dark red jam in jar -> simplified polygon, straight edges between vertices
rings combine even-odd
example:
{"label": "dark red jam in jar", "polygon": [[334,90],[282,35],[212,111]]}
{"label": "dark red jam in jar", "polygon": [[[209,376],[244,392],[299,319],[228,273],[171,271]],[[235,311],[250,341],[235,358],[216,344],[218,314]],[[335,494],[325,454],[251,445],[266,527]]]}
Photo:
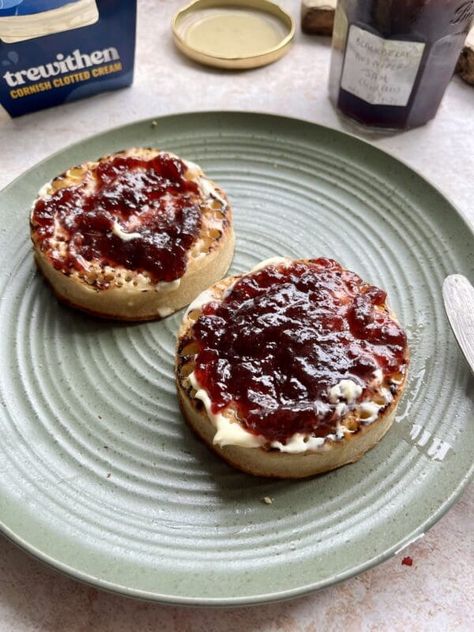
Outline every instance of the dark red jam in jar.
{"label": "dark red jam in jar", "polygon": [[[200,387],[206,390],[212,402],[212,411],[215,415],[231,403],[236,409],[240,420],[245,429],[270,441],[285,442],[297,432],[323,438],[335,432],[341,413],[328,391],[343,380],[351,380],[360,387],[358,401],[370,399],[376,370],[387,379],[405,374],[407,363],[407,336],[385,307],[386,292],[364,282],[356,274],[345,269],[333,260],[321,258],[309,261],[288,261],[268,266],[240,278],[220,302],[214,301],[205,305],[192,330],[199,349],[195,361],[195,377]],[[391,387],[393,395],[397,388],[395,379]]]}
{"label": "dark red jam in jar", "polygon": [[[185,177],[187,168],[183,161],[164,152],[148,159],[118,154],[91,165],[79,184],[58,189],[50,196],[39,197],[33,209],[31,220],[35,238],[56,268],[67,274],[75,270],[82,272],[91,260],[114,267],[121,266],[129,270],[148,274],[153,282],[176,280],[184,274],[187,262],[187,252],[199,234],[201,219],[199,191],[198,185]],[[98,286],[106,281],[100,276],[94,283]]]}
{"label": "dark red jam in jar", "polygon": [[397,129],[414,127],[425,123],[435,115],[447,85],[452,75],[474,13],[474,0],[338,0],[333,36],[333,47],[330,77],[330,95],[333,102],[341,112],[365,125]]}

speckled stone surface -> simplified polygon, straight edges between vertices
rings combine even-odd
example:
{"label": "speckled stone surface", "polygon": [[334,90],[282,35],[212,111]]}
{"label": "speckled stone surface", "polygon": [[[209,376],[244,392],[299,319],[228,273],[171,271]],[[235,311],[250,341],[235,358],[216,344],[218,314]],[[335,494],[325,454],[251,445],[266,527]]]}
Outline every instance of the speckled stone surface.
{"label": "speckled stone surface", "polygon": [[[0,631],[124,631],[128,630],[193,631],[324,631],[473,630],[474,622],[472,608],[474,553],[472,526],[474,515],[474,494],[471,488],[433,529],[394,558],[356,578],[294,602],[234,610],[173,608],[141,603],[100,592],[62,576],[29,557],[0,537]],[[169,29],[170,18],[182,2],[174,0],[139,0],[139,14],[136,80],[131,88],[13,120],[0,112],[0,188],[50,153],[96,132],[142,118],[195,110],[248,110],[277,113],[296,117],[355,132],[338,118],[327,98],[327,80],[330,50],[329,40],[298,35],[296,44],[287,56],[276,64],[255,71],[230,74],[201,67],[183,58],[173,47]],[[474,224],[474,179],[474,90],[456,78],[452,81],[436,119],[424,128],[390,136],[364,136],[369,140],[398,157],[434,182]],[[282,3],[299,19],[299,2],[288,0]],[[412,558],[413,566],[402,565],[404,555]]]}

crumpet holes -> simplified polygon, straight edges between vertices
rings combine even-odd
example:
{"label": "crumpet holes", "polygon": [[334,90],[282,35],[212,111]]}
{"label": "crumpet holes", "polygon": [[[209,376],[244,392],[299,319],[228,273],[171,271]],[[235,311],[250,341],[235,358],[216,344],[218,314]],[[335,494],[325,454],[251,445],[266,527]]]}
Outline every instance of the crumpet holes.
{"label": "crumpet holes", "polygon": [[192,321],[196,321],[199,318],[200,314],[201,313],[199,309],[194,309],[187,314],[187,318]]}
{"label": "crumpet holes", "polygon": [[186,356],[192,356],[196,355],[199,350],[199,346],[197,342],[192,341],[181,349],[181,355]]}

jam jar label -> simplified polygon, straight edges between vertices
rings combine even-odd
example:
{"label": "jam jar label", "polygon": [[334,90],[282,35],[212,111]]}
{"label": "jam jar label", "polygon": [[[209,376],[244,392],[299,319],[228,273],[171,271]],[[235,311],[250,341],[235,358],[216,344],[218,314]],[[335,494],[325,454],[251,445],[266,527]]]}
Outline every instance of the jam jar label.
{"label": "jam jar label", "polygon": [[425,47],[425,43],[384,39],[353,24],[350,28],[347,44],[343,71],[341,81],[341,88],[367,102],[374,105],[403,106],[407,105],[418,71]]}

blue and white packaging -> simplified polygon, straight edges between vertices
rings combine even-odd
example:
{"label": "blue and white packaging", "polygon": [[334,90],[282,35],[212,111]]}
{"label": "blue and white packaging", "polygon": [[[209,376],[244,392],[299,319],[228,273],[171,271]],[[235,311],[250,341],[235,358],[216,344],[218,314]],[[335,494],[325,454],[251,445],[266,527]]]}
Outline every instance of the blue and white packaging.
{"label": "blue and white packaging", "polygon": [[90,96],[99,92],[117,89],[131,84],[133,80],[136,20],[136,0],[0,0],[0,103],[12,117],[18,116],[55,105]]}

